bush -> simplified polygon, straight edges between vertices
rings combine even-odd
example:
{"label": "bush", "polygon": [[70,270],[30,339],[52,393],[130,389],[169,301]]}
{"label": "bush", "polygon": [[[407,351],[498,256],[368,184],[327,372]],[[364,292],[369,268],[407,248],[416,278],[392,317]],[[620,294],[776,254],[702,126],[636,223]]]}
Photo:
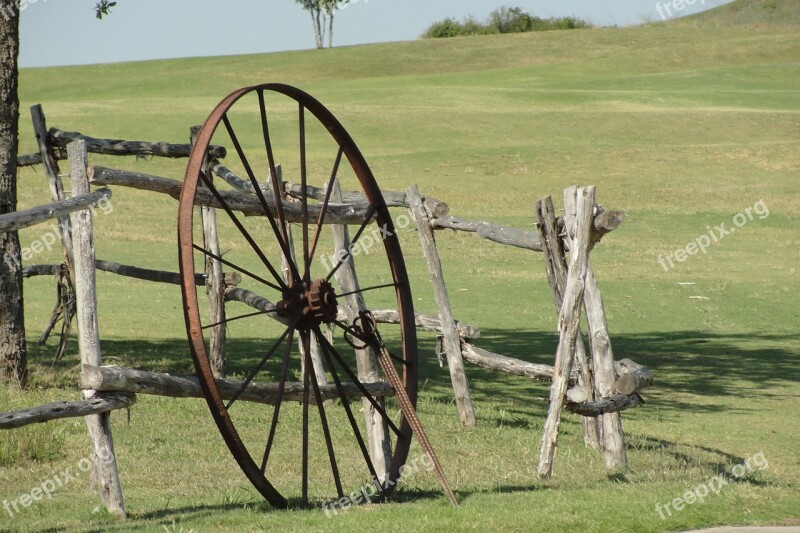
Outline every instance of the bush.
{"label": "bush", "polygon": [[501,7],[490,14],[488,25],[498,33],[520,33],[532,31],[533,27],[533,17],[529,14],[518,7]]}
{"label": "bush", "polygon": [[583,29],[592,27],[589,23],[575,17],[564,17],[545,19],[533,15],[518,7],[502,7],[496,10],[492,11],[487,21],[482,23],[470,16],[460,22],[452,18],[448,18],[433,24],[423,33],[422,38],[443,38],[470,35],[517,33],[536,31],[542,31],[576,29]]}
{"label": "bush", "polygon": [[442,21],[432,24],[426,31],[423,37],[428,38],[444,38],[455,37],[463,34],[463,26],[459,22],[452,18],[447,18]]}

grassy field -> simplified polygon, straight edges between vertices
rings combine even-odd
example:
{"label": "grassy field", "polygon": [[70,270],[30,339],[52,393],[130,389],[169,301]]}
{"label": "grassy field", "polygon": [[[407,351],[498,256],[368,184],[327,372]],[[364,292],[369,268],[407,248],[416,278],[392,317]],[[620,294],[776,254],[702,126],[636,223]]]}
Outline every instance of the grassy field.
{"label": "grassy field", "polygon": [[[432,474],[410,476],[391,504],[358,507],[330,518],[320,510],[270,510],[235,467],[202,401],[141,397],[129,414],[113,414],[114,433],[130,520],[121,523],[98,510],[98,497],[86,491],[86,475],[16,514],[0,513],[0,531],[147,531],[372,530],[410,526],[420,530],[672,531],[719,524],[799,524],[800,350],[798,290],[800,131],[800,34],[795,26],[684,24],[448,39],[264,55],[29,70],[21,72],[22,109],[41,102],[51,125],[103,137],[183,142],[222,97],[235,88],[268,80],[297,84],[323,101],[353,134],[383,187],[398,191],[416,182],[425,193],[447,200],[454,215],[531,228],[534,200],[551,193],[559,206],[562,189],[576,183],[597,185],[600,204],[627,212],[630,220],[593,252],[593,267],[603,289],[615,353],[653,368],[657,385],[646,393],[647,406],[623,414],[631,468],[626,472],[605,472],[600,456],[583,448],[578,417],[566,417],[553,480],[541,481],[535,476],[547,387],[468,367],[479,426],[467,430],[458,423],[447,371],[436,364],[433,338],[421,334],[422,375],[419,409],[462,505],[452,510]],[[535,362],[551,363],[558,338],[541,256],[487,243],[469,235],[442,233],[437,236],[456,317],[481,327],[481,347]],[[178,289],[98,274],[104,361],[145,369],[191,374]],[[98,216],[96,244],[99,258],[177,271],[176,202],[117,187],[111,214]],[[83,420],[73,419],[0,434],[0,498],[13,500],[82,460],[88,448]],[[65,361],[53,363],[54,340],[41,348],[34,343],[54,304],[53,281],[39,277],[25,282],[26,316],[31,354],[31,391],[0,390],[0,411],[76,396],[79,360],[74,339]],[[698,502],[662,518],[656,508],[757,456],[761,467]],[[436,312],[416,234],[408,229],[401,234],[418,310]],[[665,270],[658,261],[724,223],[729,229],[749,207],[755,216],[707,251]],[[95,158],[91,162],[182,179],[184,161]],[[20,209],[42,203],[49,197],[42,170],[25,169],[20,174]],[[35,142],[25,113],[20,124],[22,152],[32,152]],[[20,233],[27,246],[49,229],[40,225]],[[57,254],[43,252],[29,262],[54,262]]]}

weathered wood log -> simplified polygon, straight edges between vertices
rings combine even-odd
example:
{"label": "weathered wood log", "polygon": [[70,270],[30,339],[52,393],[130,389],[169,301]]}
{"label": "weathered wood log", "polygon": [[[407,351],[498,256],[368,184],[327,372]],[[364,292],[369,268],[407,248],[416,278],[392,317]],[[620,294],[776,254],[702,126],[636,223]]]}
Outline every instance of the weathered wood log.
{"label": "weathered wood log", "polygon": [[[511,228],[480,221],[468,221],[449,216],[442,216],[431,221],[431,225],[435,230],[444,229],[476,233],[483,238],[501,244],[539,252],[543,251],[541,239],[538,234],[516,228]],[[598,242],[606,235],[621,225],[626,217],[625,213],[620,211],[602,212],[595,217],[592,227],[592,244]]]}
{"label": "weathered wood log", "polygon": [[69,199],[58,201],[48,205],[38,206],[8,214],[0,215],[0,233],[13,231],[32,226],[51,219],[61,217],[68,214],[94,205],[101,200],[108,200],[111,196],[111,191],[106,188],[83,195],[79,195]]}
{"label": "weathered wood log", "polygon": [[616,372],[618,377],[614,384],[614,391],[619,394],[630,395],[652,385],[653,383],[653,377],[651,371],[645,367],[628,359],[624,359],[616,362],[615,366]]}
{"label": "weathered wood log", "polygon": [[569,383],[569,378],[579,330],[581,305],[584,293],[584,285],[588,264],[591,227],[595,193],[595,187],[588,187],[577,190],[577,210],[575,222],[575,251],[571,254],[563,303],[559,317],[560,338],[555,360],[553,379],[550,390],[550,404],[541,442],[538,472],[541,477],[551,478],[562,411]]}
{"label": "weathered wood log", "polygon": [[[538,381],[552,381],[554,370],[552,366],[527,362],[518,359],[496,354],[480,348],[468,342],[462,342],[461,347],[464,359],[475,365],[491,370],[519,376]],[[575,372],[571,377],[571,383],[578,376]]]}
{"label": "weathered wood log", "polygon": [[121,392],[102,393],[86,400],[67,402],[66,401],[49,403],[35,408],[3,413],[0,414],[0,429],[12,429],[35,423],[39,423],[59,419],[81,417],[103,413],[113,410],[131,407],[136,401],[135,394]]}
{"label": "weathered wood log", "polygon": [[[101,391],[122,391],[177,398],[203,398],[203,392],[197,376],[175,376],[164,373],[156,373],[113,366],[105,366],[83,365],[81,376],[81,387]],[[274,405],[279,398],[279,383],[250,382],[237,400],[242,401]],[[239,380],[225,379],[214,379],[223,400],[229,400],[238,393],[244,382]],[[286,382],[284,390],[283,401],[302,401],[304,396],[303,383],[294,383]],[[394,390],[387,382],[363,384],[367,391],[373,396],[394,397]],[[323,401],[331,400],[339,398],[336,385],[319,385]],[[359,398],[364,395],[355,383],[342,383],[345,395],[349,398]]]}
{"label": "weathered wood log", "polygon": [[[244,179],[238,176],[229,169],[216,160],[209,163],[209,168],[211,172],[222,179],[232,187],[240,191],[254,193],[254,189],[249,179]],[[276,172],[279,177],[279,181],[282,174],[282,165],[276,165]],[[265,193],[269,190],[268,185],[261,188]],[[266,178],[269,184],[269,172]]]}
{"label": "weathered wood log", "polygon": [[[122,156],[148,156],[172,158],[189,158],[192,148],[192,144],[174,144],[163,142],[129,141],[127,140],[95,138],[76,132],[63,131],[56,128],[51,128],[48,133],[53,146],[65,147],[70,143],[77,140],[85,140],[88,152],[98,154]],[[210,146],[208,152],[211,158],[224,159],[226,155],[226,148],[219,146]]]}
{"label": "weathered wood log", "polygon": [[[548,196],[536,202],[535,206],[538,228],[545,256],[546,270],[554,301],[556,313],[560,313],[563,303],[563,296],[566,288],[567,268],[561,243],[561,237],[557,228],[555,210],[552,197]],[[579,376],[578,381],[579,385],[567,392],[568,398],[575,402],[584,402],[593,398],[594,387],[593,380],[582,333],[579,328],[575,346],[574,363]],[[594,449],[600,449],[597,419],[585,417],[581,420],[585,446]],[[574,399],[579,395],[583,396],[579,399]]]}
{"label": "weathered wood log", "polygon": [[[449,205],[438,199],[427,196],[422,196],[422,202],[426,212],[431,217],[445,217],[449,212]],[[383,197],[385,202],[388,207],[410,207],[408,195],[404,192],[385,191],[381,191]],[[365,196],[362,192],[342,192],[341,198],[334,203],[366,207],[370,205]],[[319,201],[324,201],[326,189],[307,185],[306,190],[307,195]],[[284,182],[284,189],[287,194],[298,198],[302,197],[302,189],[301,185],[288,182]]]}
{"label": "weathered wood log", "polygon": [[[102,185],[116,185],[165,194],[179,200],[183,182],[162,177],[96,166],[89,169],[89,175],[93,184]],[[235,191],[219,191],[221,198],[232,210],[241,212],[248,216],[265,216],[266,214],[256,195]],[[369,208],[347,205],[330,205],[324,223],[336,224],[361,225],[370,213]],[[222,209],[223,205],[207,189],[198,188],[195,201],[196,205],[208,206]],[[288,222],[302,222],[302,210],[300,204],[284,203],[283,207],[285,218]],[[311,220],[318,220],[321,205],[309,205],[309,216]],[[268,210],[276,216],[274,199],[266,198]]]}
{"label": "weathered wood log", "polygon": [[479,221],[466,221],[450,216],[431,219],[431,225],[435,230],[444,229],[452,229],[457,231],[472,232],[476,233],[483,238],[497,243],[535,251],[542,252],[542,248],[539,236],[534,233],[515,228],[510,228]]}
{"label": "weathered wood log", "polygon": [[627,218],[626,212],[620,211],[605,211],[601,210],[594,218],[592,236],[592,243],[593,245],[597,243],[607,234],[617,229]]}
{"label": "weathered wood log", "polygon": [[233,301],[242,303],[251,307],[256,310],[261,311],[281,323],[288,325],[288,322],[282,318],[275,312],[277,308],[275,303],[249,290],[233,286],[227,286],[225,293],[225,297],[226,301]]}
{"label": "weathered wood log", "polygon": [[[99,366],[101,362],[101,355],[96,293],[95,266],[95,255],[91,209],[72,213],[74,256],[75,287],[78,329],[78,342],[82,363]],[[93,477],[99,488],[101,496],[109,513],[125,517],[126,513],[122,491],[117,468],[116,457],[108,412],[86,416],[86,421],[92,449]],[[70,175],[74,194],[87,194],[90,188],[86,170],[87,151],[84,141],[78,140],[67,147],[70,164]],[[90,400],[94,395],[94,391],[84,391],[83,400]]]}
{"label": "weathered wood log", "polygon": [[[212,161],[210,167],[213,172],[237,190],[248,192],[255,192],[251,182],[238,176],[218,161]],[[369,203],[363,192],[342,192],[339,199],[331,199],[330,204],[335,205],[345,204],[351,206],[365,208],[369,208]],[[432,197],[423,197],[423,203],[427,212],[433,217],[443,217],[447,215],[450,207],[444,202]],[[408,207],[409,204],[406,193],[390,191],[381,191],[385,202],[388,207]],[[303,194],[302,185],[294,183],[281,181],[284,193],[297,198],[301,198]],[[323,188],[307,185],[304,192],[307,196],[323,203],[327,189]],[[282,180],[282,166],[277,164],[276,169],[280,180]],[[266,191],[267,187],[261,189]]]}
{"label": "weathered wood log", "polygon": [[416,224],[423,253],[429,271],[442,328],[443,343],[446,355],[457,407],[461,421],[466,426],[470,427],[476,425],[476,418],[462,357],[460,336],[454,320],[445,282],[441,262],[436,245],[428,214],[425,210],[417,185],[413,185],[405,191],[409,202],[409,209]]}
{"label": "weathered wood log", "polygon": [[23,277],[26,278],[41,276],[55,276],[57,273],[61,265],[49,264],[39,264],[35,265],[30,265],[23,268]]}
{"label": "weathered wood log", "polygon": [[[181,285],[181,277],[179,273],[155,270],[121,264],[114,262],[100,260],[96,260],[96,269],[102,271],[136,279],[147,281],[177,285]],[[202,274],[195,274],[195,281],[196,285],[201,286],[205,284],[205,276]]]}
{"label": "weathered wood log", "polygon": [[[17,166],[19,167],[32,166],[44,163],[41,154],[37,153],[32,154],[28,154],[18,155],[17,160]],[[65,149],[58,147],[53,147],[53,155],[57,161],[67,159],[67,154]]]}
{"label": "weathered wood log", "polygon": [[[442,333],[441,320],[437,317],[433,317],[417,312],[415,315],[415,326],[424,330],[438,333]],[[400,324],[400,316],[398,310],[380,309],[378,310],[371,310],[377,322],[379,323]],[[481,334],[479,329],[475,326],[458,321],[456,321],[456,325],[460,337],[464,340],[474,340],[479,338]],[[340,308],[339,318],[342,319],[342,313]]]}
{"label": "weathered wood log", "polygon": [[[344,320],[349,324],[367,309],[355,266],[355,258],[347,252],[352,244],[348,228],[344,225],[331,225],[334,242],[335,254],[343,253],[338,257],[346,257],[335,275],[336,279],[342,292],[348,294],[343,300],[339,309],[345,316]],[[378,410],[367,398],[363,398],[361,409],[363,413],[367,431],[369,454],[376,470],[375,474],[379,480],[384,480],[390,470],[392,453],[391,442],[388,425]],[[366,345],[361,349],[355,349],[358,378],[362,383],[372,383],[380,381],[378,354],[372,346]],[[343,194],[338,180],[333,180],[330,201],[343,203]],[[382,408],[386,406],[382,397],[377,399]]]}
{"label": "weathered wood log", "polygon": [[573,387],[568,390],[566,395],[568,402],[577,403],[584,403],[589,400],[589,396],[586,387],[579,385]]}
{"label": "weathered wood log", "polygon": [[617,412],[642,405],[644,402],[638,394],[628,395],[620,394],[590,402],[583,403],[567,402],[565,408],[571,412],[587,417],[597,417]]}
{"label": "weathered wood log", "polygon": [[[155,270],[121,264],[97,259],[95,265],[97,270],[116,274],[122,276],[154,282],[172,284],[177,285],[181,285],[181,277],[179,273]],[[40,264],[38,265],[30,265],[23,268],[23,277],[27,278],[36,276],[55,275],[61,265],[49,264]],[[201,286],[205,285],[205,274],[195,274],[195,282],[197,286]]]}
{"label": "weathered wood log", "polygon": [[[593,248],[595,244],[601,241],[604,236],[618,228],[627,218],[627,214],[622,211],[606,211],[598,204],[595,208],[595,216],[593,221],[591,243]],[[565,234],[565,217],[559,217],[557,220],[557,226],[561,235]],[[569,244],[568,239],[565,239],[564,244],[565,251],[569,251]]]}

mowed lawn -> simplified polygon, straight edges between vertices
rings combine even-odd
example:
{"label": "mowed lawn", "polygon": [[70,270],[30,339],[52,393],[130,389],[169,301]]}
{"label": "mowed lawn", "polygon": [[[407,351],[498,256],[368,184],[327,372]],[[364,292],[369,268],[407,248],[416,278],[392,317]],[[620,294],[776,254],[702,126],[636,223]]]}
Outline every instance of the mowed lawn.
{"label": "mowed lawn", "polygon": [[[800,34],[795,26],[735,28],[649,27],[465,38],[262,55],[30,70],[21,72],[21,151],[35,147],[26,108],[41,102],[51,125],[100,137],[186,142],[189,127],[202,122],[213,106],[234,88],[271,80],[296,84],[324,102],[352,133],[384,189],[401,190],[416,182],[424,193],[446,200],[456,216],[532,229],[534,200],[550,194],[560,206],[562,189],[573,184],[596,185],[600,204],[628,212],[628,221],[592,252],[592,265],[603,291],[615,353],[651,367],[657,379],[644,407],[623,413],[630,468],[625,472],[606,472],[600,456],[583,448],[579,417],[565,416],[553,480],[541,481],[536,474],[547,386],[467,367],[478,415],[478,427],[466,429],[458,422],[447,370],[438,367],[430,334],[419,335],[423,370],[418,408],[462,505],[452,510],[432,474],[418,471],[403,484],[393,503],[353,508],[330,518],[321,509],[273,511],[238,471],[201,400],[172,400],[141,395],[130,413],[115,412],[112,420],[129,520],[122,523],[98,510],[99,498],[88,491],[86,474],[12,516],[0,514],[0,529],[16,531],[256,531],[273,529],[342,531],[411,528],[422,531],[669,531],[719,524],[800,524],[800,428],[800,315],[798,269],[800,258]],[[556,319],[540,255],[488,243],[468,234],[437,233],[455,315],[481,328],[480,347],[530,361],[551,363],[557,342]],[[102,345],[106,362],[150,370],[191,373],[178,289],[100,274],[98,280]],[[96,243],[99,258],[153,268],[177,270],[176,201],[115,187],[112,213],[98,216]],[[86,457],[88,445],[83,421],[77,418],[0,434],[0,499],[16,499]],[[51,279],[26,280],[26,316],[31,355],[31,391],[0,393],[0,411],[76,397],[79,359],[74,339],[65,361],[53,363],[54,338],[43,348],[35,344],[56,299]],[[418,310],[436,313],[416,234],[409,229],[401,234]],[[721,473],[730,479],[744,462],[758,466],[704,499],[667,512],[657,510]],[[182,179],[185,161],[92,158],[90,162]],[[49,195],[41,168],[20,172],[20,209],[45,202]],[[694,256],[675,254],[723,225],[736,229]],[[49,229],[40,225],[20,233],[25,246]],[[43,252],[30,263],[55,262],[58,254]]]}

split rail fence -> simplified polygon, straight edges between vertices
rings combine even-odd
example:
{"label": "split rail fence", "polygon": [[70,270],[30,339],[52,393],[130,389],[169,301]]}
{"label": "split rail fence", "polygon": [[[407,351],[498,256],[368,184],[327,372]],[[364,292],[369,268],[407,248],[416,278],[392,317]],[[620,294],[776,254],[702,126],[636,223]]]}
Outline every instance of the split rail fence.
{"label": "split rail fence", "polygon": [[[653,383],[651,371],[627,359],[615,361],[601,295],[588,258],[592,247],[626,219],[621,211],[605,211],[595,203],[595,187],[572,187],[563,192],[565,215],[558,217],[551,196],[536,202],[537,233],[487,223],[463,220],[449,215],[449,206],[441,200],[422,196],[415,185],[402,192],[383,191],[387,206],[407,208],[414,220],[433,287],[439,317],[416,314],[416,327],[435,333],[439,349],[445,353],[460,420],[469,427],[476,422],[464,361],[494,371],[551,383],[548,413],[540,447],[539,475],[551,477],[562,410],[581,415],[586,446],[602,451],[607,468],[625,468],[627,464],[620,411],[644,404],[639,392]],[[81,376],[82,399],[0,414],[0,430],[61,418],[86,417],[93,455],[104,460],[93,461],[101,496],[110,513],[126,515],[109,420],[109,412],[134,405],[137,393],[177,397],[203,397],[198,379],[102,365],[94,273],[98,270],[152,282],[180,284],[180,274],[143,268],[97,259],[94,253],[92,212],[89,208],[112,197],[110,187],[125,187],[165,194],[177,200],[183,187],[181,181],[129,171],[88,165],[88,154],[182,158],[190,156],[192,145],[101,139],[53,128],[48,131],[41,105],[30,108],[39,153],[18,157],[19,166],[43,165],[53,203],[0,216],[0,232],[13,231],[56,218],[64,259],[61,265],[25,265],[23,276],[56,275],[59,300],[40,340],[43,344],[59,319],[63,325],[56,358],[64,356],[73,316],[77,316],[79,348],[83,370]],[[470,232],[495,243],[543,253],[559,324],[559,340],[553,366],[537,364],[489,352],[475,345],[481,331],[454,319],[434,232],[445,229]],[[263,312],[274,308],[274,303],[238,286],[239,273],[224,272],[218,260],[206,259],[205,272],[196,274],[196,285],[206,287],[212,316],[224,322],[226,302],[241,302]],[[232,208],[250,215],[265,215],[250,184],[223,166],[226,148],[215,146],[209,149],[210,170],[234,188],[225,199]],[[350,241],[346,225],[362,224],[368,206],[362,194],[335,191],[336,206],[331,206],[327,219],[333,225],[337,247],[346,251]],[[210,357],[222,396],[233,394],[242,383],[225,378],[225,327],[212,328]],[[277,384],[251,384],[240,400],[270,404],[278,401]],[[197,203],[204,205],[203,225],[206,241],[215,247],[215,198],[198,195]],[[356,276],[352,259],[336,274],[343,291],[355,293]],[[340,305],[339,314],[343,320],[365,308],[354,293]],[[393,397],[393,389],[385,383],[365,378],[372,396]],[[58,161],[69,160],[72,196],[66,198]],[[379,323],[400,323],[397,310],[371,310]],[[301,400],[303,387],[287,384],[283,401]],[[336,397],[335,386],[326,384],[324,374],[320,376],[322,400]],[[299,185],[282,181],[286,197],[299,194]],[[384,436],[369,434],[372,450],[380,450]],[[323,199],[325,190],[308,186],[307,196]],[[579,324],[582,312],[586,315],[588,345]],[[345,389],[349,397],[363,397],[362,391],[354,386]],[[370,354],[357,354],[368,370]],[[103,187],[92,192],[89,185]]]}

